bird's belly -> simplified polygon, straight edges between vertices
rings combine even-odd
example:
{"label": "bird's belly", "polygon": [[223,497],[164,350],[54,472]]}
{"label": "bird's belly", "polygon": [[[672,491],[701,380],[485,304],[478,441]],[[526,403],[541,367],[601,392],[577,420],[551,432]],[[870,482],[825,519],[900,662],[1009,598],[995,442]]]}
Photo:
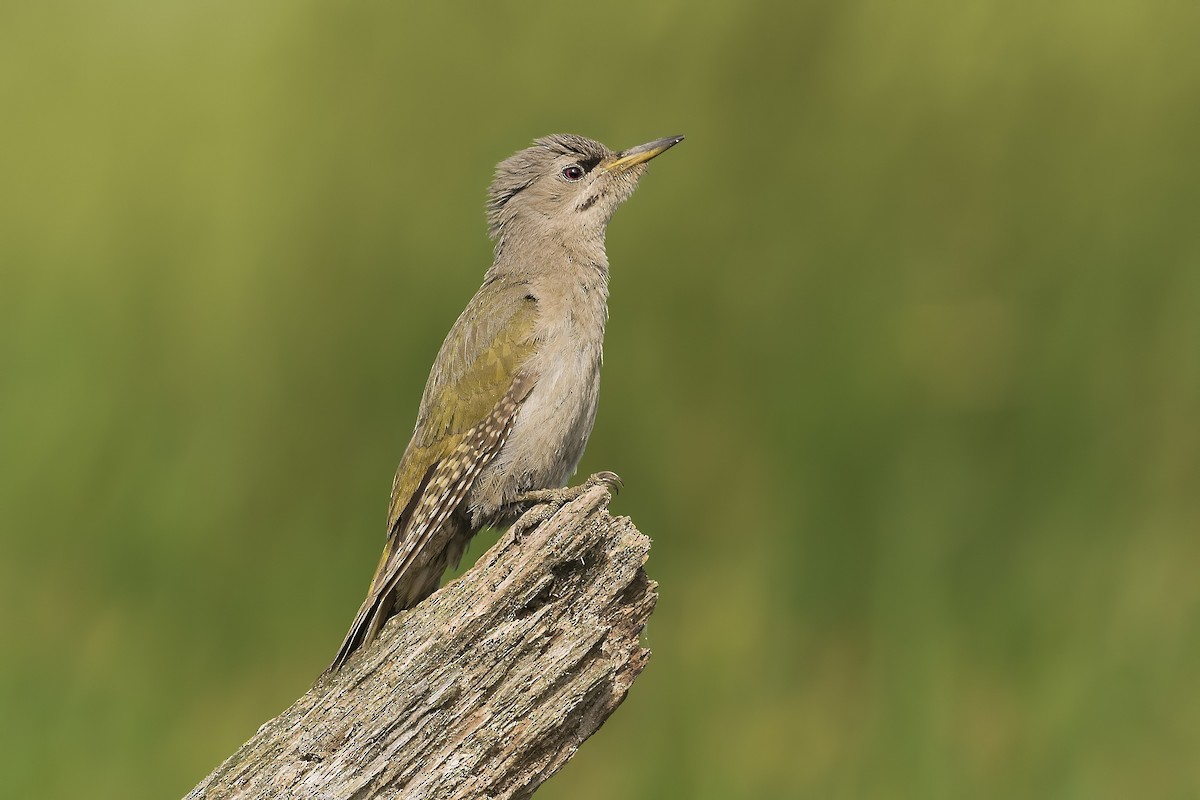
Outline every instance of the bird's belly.
{"label": "bird's belly", "polygon": [[516,416],[509,437],[498,455],[479,476],[467,498],[472,517],[491,521],[496,513],[526,490],[563,487],[576,470],[593,427],[598,399],[600,357],[596,354],[575,350],[558,358],[548,358],[540,365],[538,381]]}

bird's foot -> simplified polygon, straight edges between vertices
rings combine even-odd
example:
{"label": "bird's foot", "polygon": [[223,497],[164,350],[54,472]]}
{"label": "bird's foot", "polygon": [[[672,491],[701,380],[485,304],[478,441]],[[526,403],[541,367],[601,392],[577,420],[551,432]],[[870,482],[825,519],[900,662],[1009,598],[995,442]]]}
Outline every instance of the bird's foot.
{"label": "bird's foot", "polygon": [[602,471],[591,476],[580,486],[528,491],[520,495],[513,501],[513,505],[524,511],[513,525],[513,533],[519,541],[524,534],[545,522],[563,506],[577,499],[594,487],[604,485],[614,497],[623,486],[623,481],[616,473],[609,471]]}
{"label": "bird's foot", "polygon": [[590,476],[583,484],[573,487],[530,491],[519,495],[515,502],[525,506],[530,506],[536,504],[543,504],[560,507],[575,500],[594,487],[602,485],[608,488],[611,494],[616,495],[623,486],[623,482],[617,474],[609,471],[603,471]]}

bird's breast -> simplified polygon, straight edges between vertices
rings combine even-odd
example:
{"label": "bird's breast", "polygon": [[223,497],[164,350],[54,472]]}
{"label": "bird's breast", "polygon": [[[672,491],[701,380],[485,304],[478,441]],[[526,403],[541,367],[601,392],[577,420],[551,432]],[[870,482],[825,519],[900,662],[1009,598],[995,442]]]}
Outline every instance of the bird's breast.
{"label": "bird's breast", "polygon": [[508,440],[497,457],[478,478],[469,499],[473,512],[486,519],[492,511],[508,504],[518,495],[529,490],[564,486],[576,470],[593,427],[597,408],[606,310],[603,305],[594,309],[591,303],[580,303],[565,308],[545,307],[537,325],[537,348],[524,367],[536,377],[534,386],[515,417]]}
{"label": "bird's breast", "polygon": [[603,329],[586,329],[574,319],[558,326],[551,325],[542,331],[537,353],[529,362],[537,377],[534,388],[518,413],[506,448],[517,471],[523,472],[531,488],[546,488],[564,485],[576,469],[593,426],[598,402]]}

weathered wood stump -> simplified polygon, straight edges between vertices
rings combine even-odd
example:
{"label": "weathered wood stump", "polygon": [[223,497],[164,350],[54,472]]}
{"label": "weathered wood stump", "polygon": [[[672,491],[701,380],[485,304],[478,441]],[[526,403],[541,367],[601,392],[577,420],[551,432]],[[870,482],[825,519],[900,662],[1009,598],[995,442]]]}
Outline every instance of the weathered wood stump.
{"label": "weathered wood stump", "polygon": [[379,640],[354,657],[341,671],[324,677],[280,716],[270,721],[191,792],[187,799],[262,798],[527,798],[572,755],[622,701],[650,656],[638,639],[657,601],[656,586],[643,571],[651,543],[627,519],[608,515],[608,490],[595,486],[540,525],[517,536],[515,526],[466,573],[421,604],[390,621]]}

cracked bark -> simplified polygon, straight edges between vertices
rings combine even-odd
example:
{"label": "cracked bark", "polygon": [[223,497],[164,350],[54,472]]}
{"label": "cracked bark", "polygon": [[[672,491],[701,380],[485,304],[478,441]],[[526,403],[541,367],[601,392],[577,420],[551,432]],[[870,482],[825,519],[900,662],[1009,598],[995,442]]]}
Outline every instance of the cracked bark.
{"label": "cracked bark", "polygon": [[597,730],[622,701],[651,654],[638,640],[658,597],[643,569],[651,542],[626,518],[608,515],[608,490],[597,486],[563,507],[547,521],[517,537],[512,529],[466,573],[421,604],[389,621],[379,641],[361,651],[338,673],[322,676],[310,691],[258,732],[187,795],[187,800],[283,798],[528,798]]}

